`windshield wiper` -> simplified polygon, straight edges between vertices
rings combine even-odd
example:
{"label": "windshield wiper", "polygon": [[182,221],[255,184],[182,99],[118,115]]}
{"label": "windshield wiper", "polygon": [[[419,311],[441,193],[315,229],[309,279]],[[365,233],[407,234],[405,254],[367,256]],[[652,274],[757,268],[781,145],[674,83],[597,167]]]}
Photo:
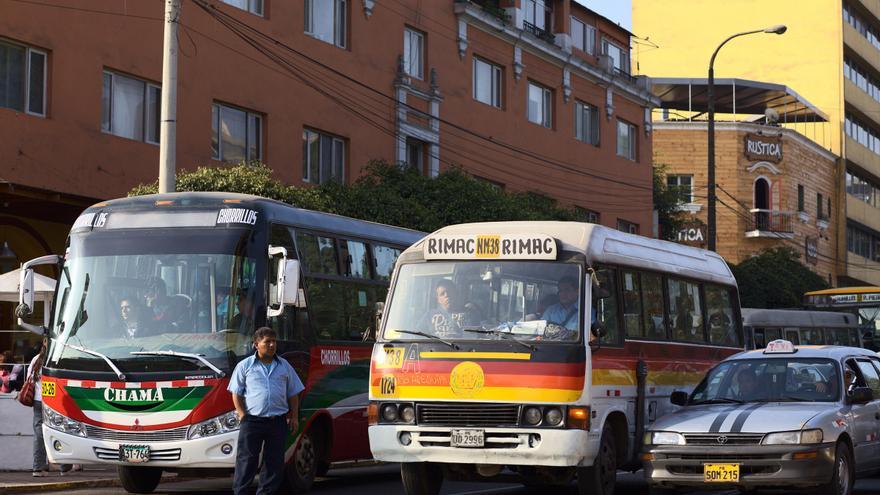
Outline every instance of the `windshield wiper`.
{"label": "windshield wiper", "polygon": [[716,398],[703,400],[701,401],[691,402],[691,405],[709,404],[716,403],[734,403],[741,404],[745,401],[737,399],[722,397],[718,397]]}
{"label": "windshield wiper", "polygon": [[221,378],[225,376],[225,372],[222,371],[205,358],[203,354],[185,353],[178,352],[167,350],[163,351],[133,351],[128,354],[136,355],[171,356],[186,359],[193,359],[198,361],[211,369]]}
{"label": "windshield wiper", "polygon": [[65,342],[56,339],[57,342],[62,345],[87,354],[102,358],[115,373],[121,382],[125,380],[125,375],[121,371],[109,357],[102,353],[79,346]]}
{"label": "windshield wiper", "polygon": [[536,351],[536,347],[518,340],[509,332],[505,332],[497,329],[486,329],[474,326],[475,327],[466,327],[462,329],[466,332],[485,334],[498,335],[509,341],[514,342],[532,351]]}
{"label": "windshield wiper", "polygon": [[460,348],[457,344],[443,339],[435,335],[434,335],[419,331],[399,330],[393,330],[398,333],[416,335],[426,337],[437,341],[447,345],[456,350],[459,350]]}

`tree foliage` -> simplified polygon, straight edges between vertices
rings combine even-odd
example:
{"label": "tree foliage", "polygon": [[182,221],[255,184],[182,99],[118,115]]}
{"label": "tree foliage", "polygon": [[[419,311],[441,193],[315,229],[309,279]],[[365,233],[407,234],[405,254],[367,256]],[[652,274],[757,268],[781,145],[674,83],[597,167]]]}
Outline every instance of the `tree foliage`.
{"label": "tree foliage", "polygon": [[745,260],[737,265],[730,266],[738,283],[742,307],[778,309],[801,307],[804,294],[809,291],[825,289],[829,287],[825,280],[800,262],[798,252],[790,247],[778,247],[764,250],[756,256]]}
{"label": "tree foliage", "polygon": [[[398,166],[382,161],[372,161],[365,167],[363,175],[349,185],[330,182],[314,187],[298,187],[285,185],[271,177],[272,170],[264,164],[255,163],[224,167],[199,167],[196,171],[177,174],[176,191],[223,191],[257,195],[279,200],[297,206],[429,232],[452,223],[519,220],[550,220],[585,221],[585,212],[561,207],[554,199],[532,192],[506,192],[487,182],[475,179],[457,167],[446,170],[434,178],[427,177],[412,168]],[[157,193],[158,183],[137,186],[130,192],[130,196]]]}
{"label": "tree foliage", "polygon": [[658,164],[653,167],[653,204],[658,216],[659,234],[661,239],[675,241],[678,233],[685,224],[690,221],[697,221],[680,208],[684,201],[679,191],[674,188],[667,187],[666,178],[668,166],[664,164]]}

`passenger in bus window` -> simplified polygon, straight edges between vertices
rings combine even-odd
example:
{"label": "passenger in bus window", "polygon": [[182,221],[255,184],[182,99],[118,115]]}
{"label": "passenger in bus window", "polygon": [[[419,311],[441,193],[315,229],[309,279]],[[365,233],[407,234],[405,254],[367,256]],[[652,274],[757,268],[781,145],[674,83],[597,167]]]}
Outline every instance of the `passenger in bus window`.
{"label": "passenger in bus window", "polygon": [[189,328],[187,314],[191,302],[187,296],[180,294],[173,297],[168,296],[165,283],[160,277],[154,277],[148,281],[145,293],[146,306],[151,314],[152,323],[157,327],[160,332],[174,332]]}
{"label": "passenger in bus window", "polygon": [[550,339],[556,339],[565,340],[570,338],[577,333],[578,327],[578,315],[579,311],[578,290],[578,281],[573,277],[566,277],[560,279],[557,286],[559,302],[547,308],[542,314],[542,318],[547,321],[548,325],[555,325],[555,327],[548,327],[544,336]]}
{"label": "passenger in bus window", "polygon": [[143,337],[147,331],[147,325],[144,316],[143,308],[135,299],[129,298],[125,298],[120,301],[120,317],[122,325],[123,336],[124,335],[130,338]]}
{"label": "passenger in bus window", "polygon": [[[247,334],[254,324],[254,306],[252,298],[249,295],[247,289],[239,289],[237,292],[237,297],[236,301],[237,313],[231,318],[229,328],[235,329]],[[245,326],[241,327],[243,323]]]}
{"label": "passenger in bus window", "polygon": [[460,292],[452,281],[442,278],[435,286],[434,293],[436,300],[437,307],[424,315],[417,326],[417,330],[426,331],[439,337],[450,338],[460,338],[465,336],[464,332],[462,327],[473,325],[478,323],[473,307],[469,308],[460,300]]}

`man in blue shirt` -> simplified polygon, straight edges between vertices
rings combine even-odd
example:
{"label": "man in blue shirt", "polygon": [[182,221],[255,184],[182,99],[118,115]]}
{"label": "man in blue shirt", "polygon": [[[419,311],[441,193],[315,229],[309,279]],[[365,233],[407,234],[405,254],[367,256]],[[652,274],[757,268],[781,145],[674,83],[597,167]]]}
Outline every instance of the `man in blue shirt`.
{"label": "man in blue shirt", "polygon": [[240,423],[234,478],[234,494],[244,494],[256,475],[261,448],[263,452],[263,465],[257,494],[274,494],[279,488],[283,480],[284,448],[288,427],[293,434],[298,430],[299,401],[298,394],[305,388],[292,367],[287,361],[276,356],[276,332],[268,327],[260,327],[254,334],[254,345],[256,353],[238,363],[233,372],[228,386]]}
{"label": "man in blue shirt", "polygon": [[545,333],[545,337],[556,340],[567,340],[577,336],[579,307],[578,300],[578,282],[576,278],[567,276],[560,279],[557,286],[559,302],[550,306],[543,312],[542,317],[549,324],[557,325],[556,327],[549,330]]}

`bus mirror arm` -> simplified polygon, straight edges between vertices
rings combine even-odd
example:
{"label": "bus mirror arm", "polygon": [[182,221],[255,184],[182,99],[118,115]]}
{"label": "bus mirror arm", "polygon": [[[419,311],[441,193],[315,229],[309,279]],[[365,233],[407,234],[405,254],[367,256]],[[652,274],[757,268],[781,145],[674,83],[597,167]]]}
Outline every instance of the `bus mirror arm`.
{"label": "bus mirror arm", "polygon": [[34,276],[34,267],[42,265],[61,265],[63,262],[63,257],[56,255],[48,255],[33,259],[22,264],[20,273],[19,288],[19,304],[15,310],[18,325],[27,330],[39,335],[44,335],[46,332],[46,327],[42,325],[35,325],[24,322],[23,320],[32,316],[35,305]]}

